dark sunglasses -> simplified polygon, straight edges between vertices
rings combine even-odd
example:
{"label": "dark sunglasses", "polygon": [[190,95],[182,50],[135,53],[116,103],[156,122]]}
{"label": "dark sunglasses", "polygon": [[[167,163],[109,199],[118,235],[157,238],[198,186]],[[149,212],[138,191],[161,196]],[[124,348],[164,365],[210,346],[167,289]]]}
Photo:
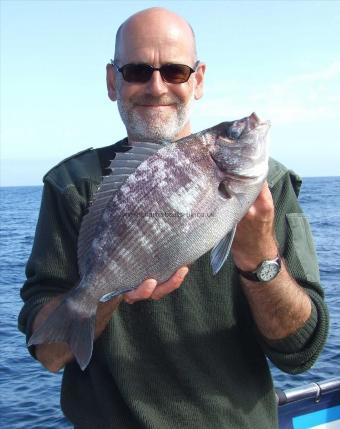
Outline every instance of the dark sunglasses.
{"label": "dark sunglasses", "polygon": [[187,82],[192,73],[196,71],[199,61],[196,62],[193,69],[189,66],[181,64],[173,64],[171,63],[162,65],[160,68],[156,68],[150,65],[141,63],[137,64],[130,63],[120,67],[111,59],[111,64],[121,73],[125,81],[132,83],[144,83],[150,80],[152,75],[154,71],[159,71],[163,80],[168,83],[180,84],[181,83]]}

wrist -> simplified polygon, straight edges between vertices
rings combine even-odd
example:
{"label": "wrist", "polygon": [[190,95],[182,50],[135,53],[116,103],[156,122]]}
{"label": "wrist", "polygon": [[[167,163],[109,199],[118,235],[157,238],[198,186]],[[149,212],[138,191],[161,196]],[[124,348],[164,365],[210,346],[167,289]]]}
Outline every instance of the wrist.
{"label": "wrist", "polygon": [[277,243],[274,236],[271,234],[264,234],[246,242],[241,245],[235,246],[232,249],[233,259],[236,266],[240,269],[244,271],[252,271],[256,269],[260,263],[266,260],[271,260],[277,257],[279,251]]}
{"label": "wrist", "polygon": [[234,263],[236,267],[243,271],[255,271],[259,264],[266,260],[272,260],[276,258],[279,253],[278,248],[276,247],[265,251],[254,254],[247,254],[237,255],[233,254]]}

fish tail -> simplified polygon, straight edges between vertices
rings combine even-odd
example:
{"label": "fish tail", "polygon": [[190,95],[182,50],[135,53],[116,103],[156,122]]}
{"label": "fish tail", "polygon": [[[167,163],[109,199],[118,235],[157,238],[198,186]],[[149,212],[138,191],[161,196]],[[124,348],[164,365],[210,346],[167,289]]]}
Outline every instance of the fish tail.
{"label": "fish tail", "polygon": [[84,300],[74,299],[73,294],[67,296],[51,314],[46,320],[33,334],[29,339],[28,346],[46,343],[53,343],[64,342],[68,344],[79,365],[82,370],[86,368],[92,356],[95,327],[97,303],[87,303],[86,308],[84,305]]}

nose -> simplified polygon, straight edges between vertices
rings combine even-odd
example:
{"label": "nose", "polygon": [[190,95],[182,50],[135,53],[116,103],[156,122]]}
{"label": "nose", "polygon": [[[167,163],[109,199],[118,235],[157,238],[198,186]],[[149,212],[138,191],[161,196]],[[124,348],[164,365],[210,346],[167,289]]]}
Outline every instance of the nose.
{"label": "nose", "polygon": [[160,73],[161,72],[155,70],[152,74],[152,75],[150,79],[146,84],[146,89],[148,94],[155,96],[160,96],[166,93],[168,90],[166,83],[164,82]]}

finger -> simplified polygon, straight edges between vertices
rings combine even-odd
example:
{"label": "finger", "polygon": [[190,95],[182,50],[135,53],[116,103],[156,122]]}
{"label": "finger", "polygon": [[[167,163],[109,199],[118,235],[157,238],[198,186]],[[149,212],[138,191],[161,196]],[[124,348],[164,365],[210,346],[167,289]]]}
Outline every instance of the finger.
{"label": "finger", "polygon": [[267,216],[265,215],[271,216],[274,210],[274,204],[271,192],[267,182],[265,182],[264,186],[259,196],[258,200],[258,204],[257,208],[262,216]]}
{"label": "finger", "polygon": [[181,267],[174,275],[170,277],[170,279],[163,283],[157,286],[151,296],[152,300],[158,300],[162,298],[180,287],[189,270],[188,267]]}
{"label": "finger", "polygon": [[139,286],[134,290],[125,294],[124,295],[124,301],[130,304],[132,304],[137,301],[144,300],[150,298],[155,289],[157,285],[157,281],[153,279],[147,279]]}
{"label": "finger", "polygon": [[242,219],[244,220],[244,221],[253,219],[257,214],[258,210],[258,208],[262,206],[263,204],[267,199],[267,193],[270,192],[269,189],[267,181],[265,181],[261,190],[256,199],[250,207]]}
{"label": "finger", "polygon": [[264,199],[267,200],[271,200],[272,198],[272,196],[271,191],[267,182],[265,182],[263,187],[259,196]]}
{"label": "finger", "polygon": [[274,205],[272,195],[267,182],[265,182],[261,191],[256,199],[251,206],[246,214],[245,213],[244,219],[252,220],[258,217],[262,218],[264,221],[268,217],[270,217],[274,209]]}

